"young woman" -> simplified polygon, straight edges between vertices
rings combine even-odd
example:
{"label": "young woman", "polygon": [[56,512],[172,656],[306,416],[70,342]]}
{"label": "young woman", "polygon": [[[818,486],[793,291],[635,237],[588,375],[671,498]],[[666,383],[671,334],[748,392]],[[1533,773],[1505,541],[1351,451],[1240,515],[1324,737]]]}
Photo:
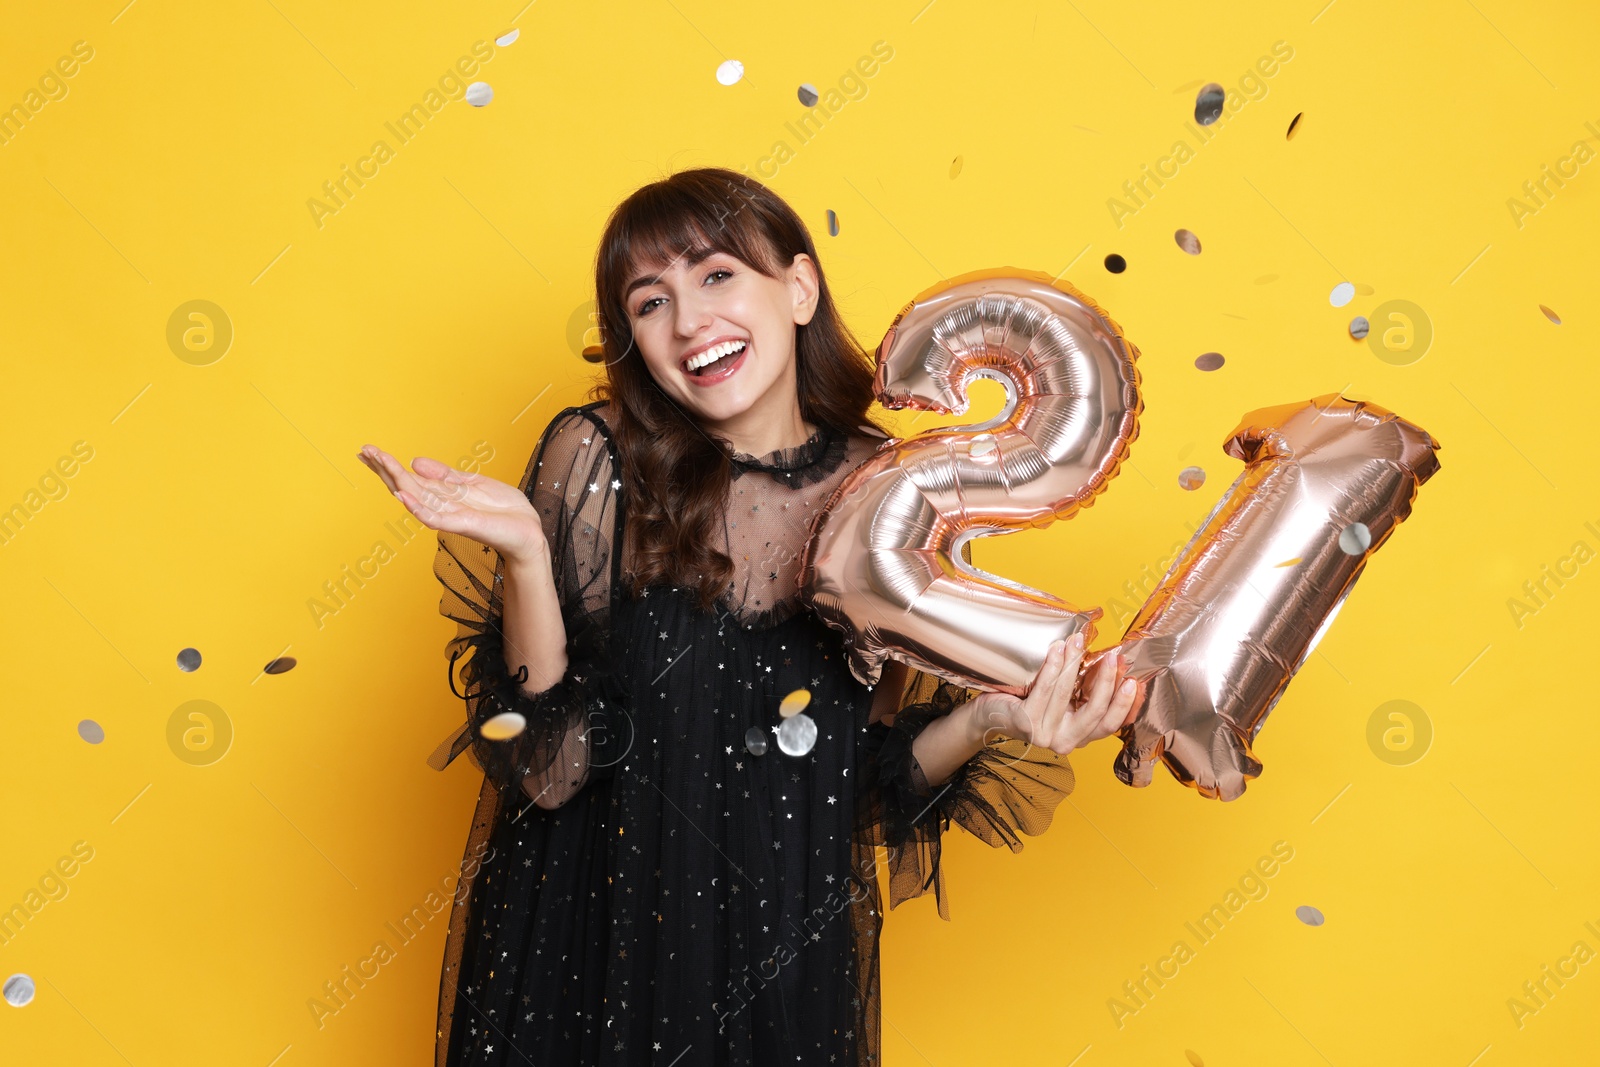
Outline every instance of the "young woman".
{"label": "young woman", "polygon": [[[565,409],[548,425],[517,488],[422,457],[410,469],[371,445],[361,455],[414,516],[439,533],[435,572],[445,588],[440,610],[460,625],[447,651],[461,667],[467,715],[447,754],[469,749],[485,775],[447,941],[438,1015],[436,1064],[874,1064],[879,1062],[878,936],[882,918],[874,845],[888,845],[891,907],[933,888],[941,917],[949,918],[938,864],[941,834],[952,819],[992,845],[1021,849],[1018,833],[1039,834],[1074,781],[1066,753],[1121,726],[1132,697],[1112,695],[1122,664],[1100,670],[1073,707],[1081,643],[1058,642],[1024,698],[969,691],[894,662],[874,689],[859,684],[846,665],[841,635],[805,610],[797,592],[798,556],[828,494],[887,436],[870,417],[872,362],[838,316],[807,229],[789,206],[759,183],[726,169],[684,171],[636,191],[612,213],[597,254],[596,297],[606,370],[584,405]],[[809,753],[789,756],[776,743],[782,697],[804,688],[819,733]],[[510,711],[526,723],[511,739],[487,739],[479,730]]]}

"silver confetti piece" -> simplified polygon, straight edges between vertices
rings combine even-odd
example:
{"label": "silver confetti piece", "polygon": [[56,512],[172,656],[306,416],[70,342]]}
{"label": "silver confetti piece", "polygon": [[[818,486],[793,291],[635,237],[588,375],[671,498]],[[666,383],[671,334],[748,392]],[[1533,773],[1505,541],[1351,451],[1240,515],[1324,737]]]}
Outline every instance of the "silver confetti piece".
{"label": "silver confetti piece", "polygon": [[103,742],[105,735],[102,726],[92,719],[86,719],[79,722],[77,729],[80,736],[83,740],[91,744],[99,744]]}
{"label": "silver confetti piece", "polygon": [[817,738],[817,728],[814,720],[808,715],[802,712],[785,719],[779,725],[777,733],[779,747],[785,754],[793,756],[802,756],[810,752],[814,746]]}
{"label": "silver confetti piece", "polygon": [[1325,920],[1319,909],[1308,905],[1301,905],[1295,911],[1296,917],[1302,922],[1310,926],[1321,926]]}
{"label": "silver confetti piece", "polygon": [[745,748],[751,755],[760,756],[767,751],[767,743],[764,731],[758,727],[752,726],[746,732],[744,739]]}
{"label": "silver confetti piece", "polygon": [[35,988],[33,981],[27,974],[12,974],[4,983],[3,990],[5,1000],[14,1007],[24,1007],[34,998]]}
{"label": "silver confetti piece", "polygon": [[473,82],[468,87],[466,93],[466,99],[469,104],[475,107],[484,107],[493,100],[493,89],[487,82]]}
{"label": "silver confetti piece", "polygon": [[1371,546],[1371,533],[1365,524],[1358,522],[1345,527],[1341,532],[1339,538],[1339,546],[1346,555],[1357,556],[1362,555]]}
{"label": "silver confetti piece", "polygon": [[176,662],[180,670],[187,672],[192,672],[199,669],[202,659],[201,655],[197,649],[190,647],[179,651]]}

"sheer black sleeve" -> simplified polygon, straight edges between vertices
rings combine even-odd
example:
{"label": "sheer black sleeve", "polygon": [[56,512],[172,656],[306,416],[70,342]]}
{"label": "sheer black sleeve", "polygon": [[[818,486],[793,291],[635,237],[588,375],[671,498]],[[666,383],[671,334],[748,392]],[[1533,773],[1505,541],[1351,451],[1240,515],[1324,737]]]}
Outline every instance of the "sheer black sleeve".
{"label": "sheer black sleeve", "polygon": [[[620,475],[609,429],[591,407],[564,409],[548,426],[519,484],[532,503],[543,524],[567,637],[568,670],[558,682],[533,696],[526,691],[527,666],[512,676],[504,659],[502,562],[495,551],[462,535],[440,531],[433,572],[444,588],[439,611],[458,624],[457,633],[446,645],[452,690],[466,702],[466,719],[431,762],[440,769],[466,748],[503,797],[515,799],[519,789],[545,808],[560,806],[590,780],[610,773],[600,754],[619,690],[609,650],[612,591],[617,587],[622,528]],[[479,734],[484,721],[509,710],[525,718],[526,730],[510,740],[487,740]],[[457,660],[463,660],[460,692],[455,686]]]}
{"label": "sheer black sleeve", "polygon": [[891,908],[933,889],[940,918],[950,920],[940,861],[942,835],[952,821],[995,848],[1004,845],[1017,853],[1024,845],[1018,833],[1036,837],[1047,829],[1061,800],[1072,791],[1076,779],[1067,757],[1016,738],[995,736],[945,782],[931,788],[911,748],[916,737],[930,722],[980,694],[918,670],[910,670],[891,723],[869,723],[858,789],[865,789],[866,802],[860,805],[857,831],[867,843],[887,845]]}

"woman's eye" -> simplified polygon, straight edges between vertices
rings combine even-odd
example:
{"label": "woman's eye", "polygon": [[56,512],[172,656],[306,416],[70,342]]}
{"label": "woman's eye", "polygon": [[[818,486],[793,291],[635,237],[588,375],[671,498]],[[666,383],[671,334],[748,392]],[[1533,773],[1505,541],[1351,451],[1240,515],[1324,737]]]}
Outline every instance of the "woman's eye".
{"label": "woman's eye", "polygon": [[[640,317],[642,317],[650,312],[653,308],[657,301],[663,298],[650,298],[640,305],[635,314]],[[718,275],[723,275],[732,276],[733,272],[724,268],[717,268],[710,273],[707,277],[707,282]]]}

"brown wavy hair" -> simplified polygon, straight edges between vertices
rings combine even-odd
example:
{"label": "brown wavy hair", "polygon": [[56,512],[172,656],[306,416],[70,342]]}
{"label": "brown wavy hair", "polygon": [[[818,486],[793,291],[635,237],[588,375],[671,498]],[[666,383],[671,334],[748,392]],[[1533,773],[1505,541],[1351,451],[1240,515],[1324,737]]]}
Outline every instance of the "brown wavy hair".
{"label": "brown wavy hair", "polygon": [[640,270],[665,266],[682,254],[707,248],[729,254],[760,273],[777,279],[802,251],[816,264],[819,297],[810,322],[796,325],[795,370],[798,402],[803,420],[851,436],[864,424],[888,433],[868,411],[874,402],[872,361],[840,317],[807,226],[786,202],[752,177],[724,168],[708,167],[681,171],[636,190],[611,212],[597,252],[595,268],[596,309],[606,374],[590,391],[590,398],[608,400],[616,416],[616,442],[628,503],[625,536],[634,549],[629,587],[634,595],[656,580],[697,592],[699,606],[708,612],[733,581],[734,561],[718,548],[732,478],[727,443],[714,438],[660,388],[635,346],[622,289]]}

